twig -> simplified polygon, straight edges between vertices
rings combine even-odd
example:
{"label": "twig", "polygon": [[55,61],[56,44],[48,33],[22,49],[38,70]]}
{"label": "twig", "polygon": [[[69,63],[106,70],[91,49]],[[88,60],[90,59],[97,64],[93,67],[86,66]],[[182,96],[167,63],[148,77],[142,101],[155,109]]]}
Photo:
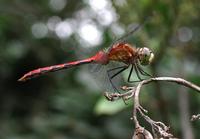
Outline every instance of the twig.
{"label": "twig", "polygon": [[[148,84],[151,82],[156,81],[162,81],[173,82],[179,84],[180,84],[189,88],[191,88],[195,90],[199,93],[200,93],[200,87],[192,83],[181,78],[169,77],[154,77],[156,78],[152,78],[144,80],[140,82],[135,86],[137,87],[126,87],[122,89],[127,90],[127,92],[123,94],[120,94],[116,93],[107,95],[105,94],[108,100],[112,101],[122,98],[125,100],[130,99],[132,96],[134,104],[133,111],[133,116],[132,118],[135,124],[136,133],[137,132],[141,131],[141,129],[143,129],[142,125],[141,127],[137,118],[137,112],[151,125],[153,132],[157,135],[153,135],[158,137],[158,138],[162,137],[167,138],[171,138],[174,136],[170,133],[169,132],[169,127],[164,124],[165,123],[160,122],[156,122],[146,115],[147,111],[140,105],[139,98],[140,91],[143,85]],[[200,114],[192,117],[192,120],[195,120],[200,118]]]}
{"label": "twig", "polygon": [[155,77],[157,78],[152,78],[145,80],[141,81],[144,82],[141,84],[146,84],[153,81],[161,81],[174,82],[185,86],[193,89],[199,92],[197,93],[200,93],[200,87],[192,83],[181,78],[169,77]]}

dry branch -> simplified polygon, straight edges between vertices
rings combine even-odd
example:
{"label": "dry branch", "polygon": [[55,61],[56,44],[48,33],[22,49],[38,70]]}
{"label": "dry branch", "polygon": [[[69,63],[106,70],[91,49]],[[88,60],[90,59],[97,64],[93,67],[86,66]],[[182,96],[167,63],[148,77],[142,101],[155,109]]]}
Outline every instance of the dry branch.
{"label": "dry branch", "polygon": [[[134,107],[133,108],[133,116],[132,118],[134,122],[135,126],[135,133],[133,137],[134,138],[136,138],[137,133],[143,133],[140,131],[144,131],[147,132],[147,130],[144,130],[142,126],[140,126],[140,124],[137,118],[137,112],[151,125],[153,133],[154,133],[154,137],[159,138],[163,138],[161,137],[167,138],[171,138],[174,136],[170,133],[169,132],[169,127],[165,125],[165,124],[161,122],[157,122],[153,120],[148,116],[147,115],[147,110],[144,109],[140,104],[139,97],[140,91],[143,85],[148,84],[152,82],[162,81],[173,82],[187,87],[196,90],[199,94],[200,92],[200,87],[192,83],[181,78],[167,77],[154,77],[156,78],[152,78],[144,80],[140,82],[134,87],[123,87],[122,89],[127,91],[127,92],[123,94],[116,93],[108,94],[110,93],[105,93],[106,98],[110,101],[113,101],[122,98],[123,100],[127,100],[131,98],[133,98]],[[192,120],[200,119],[200,114],[196,115],[195,114],[192,118]],[[145,133],[142,135],[145,136]]]}

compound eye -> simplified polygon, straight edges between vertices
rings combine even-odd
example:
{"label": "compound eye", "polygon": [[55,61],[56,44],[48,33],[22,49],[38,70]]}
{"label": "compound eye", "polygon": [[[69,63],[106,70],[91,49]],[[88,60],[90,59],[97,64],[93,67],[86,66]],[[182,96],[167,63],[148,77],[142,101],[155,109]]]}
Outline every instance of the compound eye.
{"label": "compound eye", "polygon": [[143,51],[144,58],[145,57],[149,57],[151,52],[148,48],[144,48]]}
{"label": "compound eye", "polygon": [[153,58],[153,54],[150,49],[149,49],[145,47],[144,47],[141,52],[142,52],[142,56],[140,60],[141,65],[145,65],[143,66],[150,64],[150,62],[151,62]]}

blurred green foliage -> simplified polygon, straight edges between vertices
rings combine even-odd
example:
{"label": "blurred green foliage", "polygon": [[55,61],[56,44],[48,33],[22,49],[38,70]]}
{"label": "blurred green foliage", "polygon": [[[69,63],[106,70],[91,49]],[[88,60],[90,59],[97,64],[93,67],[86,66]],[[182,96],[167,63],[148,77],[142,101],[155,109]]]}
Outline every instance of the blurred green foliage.
{"label": "blurred green foliage", "polygon": [[[144,18],[152,13],[155,13],[148,22],[141,30],[143,38],[148,39],[147,44],[155,53],[155,60],[153,64],[146,69],[156,76],[168,76],[181,77],[200,85],[200,25],[200,8],[199,1],[195,0],[174,0],[170,1],[148,0],[130,0],[102,1],[104,4],[91,0],[76,1],[74,0],[44,0],[40,1],[28,0],[15,0],[11,1],[5,0],[0,0],[0,7],[0,88],[0,138],[5,139],[96,139],[114,139],[130,138],[133,134],[134,125],[130,119],[132,112],[132,102],[127,106],[117,102],[118,104],[110,104],[102,99],[101,91],[93,86],[93,77],[88,70],[87,66],[79,67],[54,73],[23,83],[16,82],[18,78],[28,71],[36,68],[78,59],[92,55],[98,50],[108,47],[114,39],[118,38],[132,26],[141,22]],[[180,86],[168,83],[159,83],[155,84],[151,84],[142,89],[141,101],[144,107],[149,111],[149,115],[155,120],[160,120],[171,126],[172,133],[178,137],[183,137],[183,129],[181,128],[179,100]],[[190,115],[199,113],[200,109],[200,95],[194,91],[184,88],[189,95],[184,100],[189,100],[189,109]],[[87,29],[84,37],[80,28],[82,23],[88,23],[98,29],[97,38],[92,40],[89,35],[92,30]],[[193,133],[196,138],[200,138],[199,131],[200,127],[199,120],[191,124]],[[84,41],[85,35],[88,39],[94,43]],[[134,34],[129,39],[130,42],[134,40]],[[143,122],[144,126],[148,128],[150,126]],[[101,36],[98,42],[98,32]],[[125,72],[124,76],[129,74]]]}

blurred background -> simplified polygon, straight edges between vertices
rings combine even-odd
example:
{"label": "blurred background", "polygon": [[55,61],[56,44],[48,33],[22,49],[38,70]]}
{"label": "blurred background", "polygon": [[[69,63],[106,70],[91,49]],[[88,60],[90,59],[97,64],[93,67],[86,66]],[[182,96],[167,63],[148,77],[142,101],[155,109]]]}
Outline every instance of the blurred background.
{"label": "blurred background", "polygon": [[[91,73],[89,69],[86,65],[46,75],[24,83],[17,82],[17,79],[30,70],[41,67],[89,57],[98,51],[107,47],[116,39],[128,32],[130,28],[142,22],[150,13],[154,12],[154,14],[141,30],[137,32],[142,32],[142,39],[149,40],[145,43],[152,49],[155,54],[155,60],[150,67],[145,68],[148,72],[156,76],[166,76],[181,77],[200,86],[200,5],[198,0],[173,0],[169,1],[153,0],[78,0],[14,0],[10,1],[6,0],[0,0],[0,113],[0,138],[5,139],[120,139],[131,138],[134,130],[134,125],[130,118],[132,115],[132,105],[131,100],[126,106],[123,101],[111,102],[107,102],[103,96],[101,89],[93,84],[96,79]],[[142,89],[141,98],[141,103],[149,112],[149,116],[156,121],[162,121],[171,127],[171,132],[177,137],[188,139],[200,138],[199,130],[200,126],[200,121],[192,122],[189,121],[191,115],[200,113],[200,94],[192,90],[176,84],[161,82],[149,84]],[[141,119],[140,119],[144,127],[150,130],[150,126]],[[134,40],[134,35],[131,35],[128,41]],[[123,73],[124,79],[128,75],[128,71]]]}

